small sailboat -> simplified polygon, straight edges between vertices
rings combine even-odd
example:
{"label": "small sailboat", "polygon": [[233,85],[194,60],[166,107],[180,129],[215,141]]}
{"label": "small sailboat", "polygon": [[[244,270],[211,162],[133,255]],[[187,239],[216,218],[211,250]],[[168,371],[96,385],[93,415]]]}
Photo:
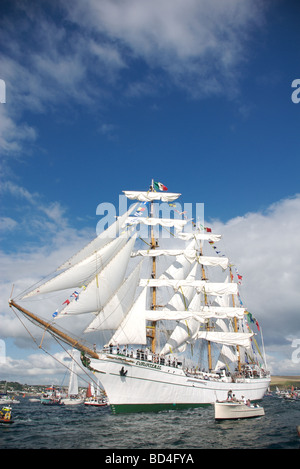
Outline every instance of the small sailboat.
{"label": "small sailboat", "polygon": [[102,407],[108,405],[106,397],[103,394],[100,389],[99,385],[96,386],[96,391],[93,383],[89,383],[88,390],[87,388],[86,398],[84,402],[85,407],[86,406],[91,406]]}
{"label": "small sailboat", "polygon": [[75,352],[73,349],[71,356],[72,361],[71,363],[71,367],[69,380],[68,391],[68,395],[66,398],[62,398],[62,403],[65,405],[77,405],[83,403],[83,398],[79,396],[78,379],[75,367],[76,367],[76,363],[74,357]]}
{"label": "small sailboat", "polygon": [[277,387],[276,388],[276,395],[277,397],[282,399],[295,401],[295,400],[299,399],[300,395],[298,390],[297,392],[294,388],[294,386],[291,386],[291,390],[287,390],[287,389],[282,390]]}
{"label": "small sailboat", "polygon": [[270,386],[269,386],[267,391],[265,392],[265,396],[273,396],[273,394],[271,390]]}

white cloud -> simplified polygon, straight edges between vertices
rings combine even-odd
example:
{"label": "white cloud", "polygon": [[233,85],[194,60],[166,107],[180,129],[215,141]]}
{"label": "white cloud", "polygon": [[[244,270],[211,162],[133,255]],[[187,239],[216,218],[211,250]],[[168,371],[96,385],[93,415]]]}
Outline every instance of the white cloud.
{"label": "white cloud", "polygon": [[33,127],[21,122],[9,115],[7,109],[3,103],[0,108],[0,150],[3,156],[11,154],[19,154],[22,148],[25,143],[31,143],[35,141],[37,137],[37,131]]}
{"label": "white cloud", "polygon": [[39,200],[39,195],[36,193],[30,193],[26,188],[22,187],[11,181],[7,180],[1,185],[2,186],[0,190],[2,194],[4,193],[8,193],[14,197],[18,199],[22,199],[28,202],[33,205],[37,204],[38,198]]}
{"label": "white cloud", "polygon": [[[5,363],[0,363],[0,374],[8,379],[30,383],[52,383],[59,384],[66,370],[59,364],[59,360],[55,360],[41,352],[27,357],[28,351],[37,348],[43,337],[43,330],[38,328],[19,315],[14,315],[14,310],[9,307],[8,301],[11,296],[15,297],[33,285],[46,275],[52,272],[91,239],[92,235],[87,229],[77,230],[69,225],[64,210],[58,202],[46,204],[38,193],[31,193],[25,188],[18,186],[10,181],[1,187],[3,196],[7,191],[12,198],[21,201],[23,217],[17,222],[9,218],[5,217],[0,221],[7,230],[7,236],[22,234],[22,242],[14,244],[14,253],[0,251],[0,283],[1,287],[0,308],[0,338],[9,344],[8,351],[12,346],[13,355],[19,354],[20,358],[12,358],[8,352]],[[27,308],[48,319],[52,319],[52,314],[65,299],[65,291],[54,297],[47,306],[40,302],[27,303]],[[53,354],[53,340],[46,334],[42,342],[46,350]],[[30,219],[26,217],[27,209],[31,215]],[[4,250],[4,241],[2,245]]]}
{"label": "white cloud", "polygon": [[[93,236],[90,229],[77,230],[70,225],[64,209],[57,201],[46,203],[38,193],[31,193],[25,188],[7,180],[1,187],[2,198],[8,194],[14,202],[10,205],[16,207],[14,220],[10,217],[1,217],[3,228],[10,231],[5,239],[3,230],[2,253],[0,250],[0,277],[7,286],[6,294],[13,284],[22,291],[29,282],[34,283],[46,274],[54,271],[58,266]],[[5,249],[5,244],[14,235],[16,240],[13,253]],[[9,296],[4,296],[0,302],[5,310],[6,301]]]}
{"label": "white cloud", "polygon": [[[51,355],[40,351],[28,355],[27,357],[16,359],[6,356],[0,363],[0,374],[8,381],[16,381],[28,384],[60,385],[68,386],[70,364],[69,360],[71,351],[66,349],[65,351],[56,352]],[[91,379],[87,371],[80,365],[80,361],[76,356],[77,371],[79,375],[79,385],[87,387],[87,384]]]}
{"label": "white cloud", "polygon": [[[61,113],[64,106],[84,105],[92,109],[117,96],[136,97],[156,93],[174,86],[185,89],[188,94],[198,98],[219,94],[231,96],[236,94],[239,75],[239,66],[248,56],[247,48],[262,24],[266,6],[257,1],[228,0],[224,3],[217,0],[204,1],[196,0],[120,0],[112,2],[108,0],[88,0],[84,3],[74,0],[67,2],[61,1],[57,10],[52,10],[50,2],[42,2],[39,8],[22,1],[14,4],[15,15],[11,17],[4,15],[1,21],[1,41],[4,46],[0,55],[1,78],[6,81],[7,95],[6,111],[0,117],[2,122],[0,138],[0,149],[11,154],[21,154],[25,142],[35,141],[37,137],[36,129],[22,121],[24,111],[35,113],[53,112],[59,107]],[[131,74],[131,68],[136,65],[135,74]]]}
{"label": "white cloud", "polygon": [[115,42],[129,66],[132,59],[141,59],[159,74],[159,69],[167,72],[169,80],[178,86],[184,87],[192,94],[202,95],[233,92],[232,82],[236,86],[237,65],[247,58],[247,45],[254,31],[261,26],[265,12],[260,2],[241,2],[237,0],[222,2],[214,0],[208,2],[196,0],[154,0],[150,2],[146,0],[126,0],[112,2],[108,0],[89,0],[83,4],[77,1],[70,3],[68,11],[72,20],[81,26],[102,34],[106,34],[108,39]]}
{"label": "white cloud", "polygon": [[5,231],[9,231],[15,228],[17,224],[17,222],[13,219],[9,217],[0,217],[0,232],[2,231],[7,232]]}
{"label": "white cloud", "polygon": [[273,367],[283,372],[282,366],[285,359],[285,374],[296,372],[298,367],[292,361],[293,348],[291,346],[291,338],[300,339],[300,322],[299,318],[300,292],[299,288],[300,270],[300,194],[290,198],[282,200],[272,205],[264,212],[249,213],[244,216],[234,218],[225,223],[213,220],[212,225],[215,231],[223,234],[223,248],[237,268],[239,272],[243,277],[243,284],[241,288],[241,293],[244,303],[252,314],[257,318],[262,327],[266,349]]}

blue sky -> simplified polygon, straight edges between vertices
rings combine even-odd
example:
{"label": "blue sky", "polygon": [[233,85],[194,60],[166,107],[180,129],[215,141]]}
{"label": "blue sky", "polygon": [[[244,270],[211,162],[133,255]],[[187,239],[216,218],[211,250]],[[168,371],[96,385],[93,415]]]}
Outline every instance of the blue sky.
{"label": "blue sky", "polygon": [[[246,236],[255,229],[265,240],[278,229],[287,252],[267,274],[260,270],[262,278],[276,276],[281,268],[294,280],[300,276],[293,260],[285,267],[286,259],[298,253],[297,238],[282,238],[282,232],[297,233],[299,213],[299,144],[300,105],[292,102],[292,81],[300,77],[299,2],[278,0],[264,1],[137,0],[11,1],[1,1],[0,37],[0,77],[6,83],[6,102],[0,104],[1,197],[0,232],[2,264],[2,284],[9,295],[12,283],[21,279],[21,271],[33,279],[52,270],[57,260],[68,258],[68,249],[79,247],[82,240],[94,236],[98,219],[96,208],[102,201],[117,204],[121,190],[146,190],[152,178],[162,182],[172,191],[183,193],[183,202],[205,202],[205,216],[235,239],[234,226],[242,227]],[[288,307],[289,325],[280,338],[267,310],[262,311],[263,320],[275,329],[265,338],[274,371],[298,373],[291,359],[291,341],[300,338],[298,303],[294,290],[283,290],[280,296],[285,306],[287,297],[293,299]],[[23,353],[21,343],[11,342],[14,335],[7,304],[3,299],[1,305],[3,338],[14,360]],[[238,262],[248,258],[243,249],[253,249],[252,238],[239,247],[238,240],[229,247]],[[244,272],[248,269],[251,288],[258,289],[248,263],[244,265]],[[271,252],[278,248],[275,239],[268,247]],[[278,355],[285,364],[285,370],[280,369]],[[260,256],[261,270],[266,266],[265,259]],[[251,291],[249,287],[245,294],[251,300]]]}

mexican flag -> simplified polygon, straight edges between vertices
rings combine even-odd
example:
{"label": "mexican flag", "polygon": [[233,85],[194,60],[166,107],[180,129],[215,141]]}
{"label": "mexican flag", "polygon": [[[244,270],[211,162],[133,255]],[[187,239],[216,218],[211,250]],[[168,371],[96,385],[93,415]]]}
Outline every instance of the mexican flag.
{"label": "mexican flag", "polygon": [[169,189],[160,182],[154,182],[154,188],[155,190],[166,191]]}

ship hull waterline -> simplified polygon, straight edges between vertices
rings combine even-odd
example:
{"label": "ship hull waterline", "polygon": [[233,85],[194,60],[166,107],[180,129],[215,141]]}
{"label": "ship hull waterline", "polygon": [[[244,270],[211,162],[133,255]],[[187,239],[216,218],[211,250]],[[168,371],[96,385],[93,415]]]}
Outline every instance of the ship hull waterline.
{"label": "ship hull waterline", "polygon": [[239,400],[243,396],[252,401],[257,401],[262,399],[270,383],[270,378],[247,378],[236,380],[235,382],[218,379],[200,379],[192,375],[188,376],[181,368],[175,368],[146,361],[125,357],[99,354],[99,359],[90,361],[89,365],[101,383],[107,395],[113,414],[136,412],[155,412],[165,410],[175,410],[199,407],[210,405],[217,401],[226,400],[229,389]]}

